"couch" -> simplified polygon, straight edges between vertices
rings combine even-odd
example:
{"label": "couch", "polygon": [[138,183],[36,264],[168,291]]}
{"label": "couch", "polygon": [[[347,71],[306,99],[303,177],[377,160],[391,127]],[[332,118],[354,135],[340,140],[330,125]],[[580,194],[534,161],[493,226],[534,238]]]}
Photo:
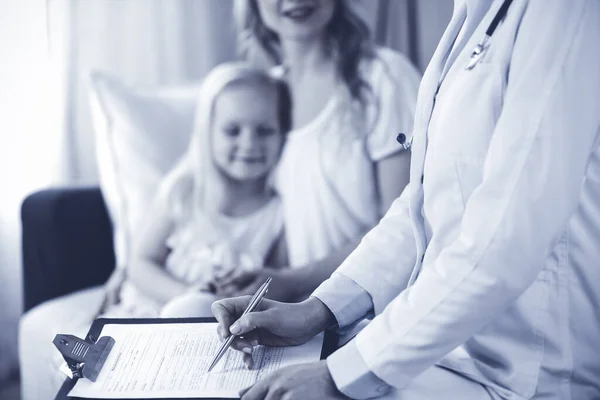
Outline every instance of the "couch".
{"label": "couch", "polygon": [[82,187],[80,188],[55,188],[38,191],[28,196],[23,202],[21,208],[22,232],[24,310],[26,311],[47,300],[85,288],[102,284],[107,280],[115,266],[115,255],[113,245],[112,227],[102,194],[99,187]]}

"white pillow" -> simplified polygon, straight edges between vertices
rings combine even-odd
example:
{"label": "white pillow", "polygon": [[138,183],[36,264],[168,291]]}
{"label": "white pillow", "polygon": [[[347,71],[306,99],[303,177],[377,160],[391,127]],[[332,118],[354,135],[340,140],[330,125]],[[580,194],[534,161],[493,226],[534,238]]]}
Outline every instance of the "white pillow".
{"label": "white pillow", "polygon": [[165,174],[185,152],[191,135],[199,85],[145,89],[133,88],[106,74],[94,71],[89,77],[91,114],[95,136],[97,163],[101,190],[113,224],[114,240],[117,268],[127,266],[132,236],[154,197],[159,183]]}

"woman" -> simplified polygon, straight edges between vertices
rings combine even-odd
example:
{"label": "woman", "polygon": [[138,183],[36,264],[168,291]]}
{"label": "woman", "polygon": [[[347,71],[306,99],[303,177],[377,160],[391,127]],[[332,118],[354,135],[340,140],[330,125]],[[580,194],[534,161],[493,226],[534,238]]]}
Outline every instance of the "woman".
{"label": "woman", "polygon": [[[266,55],[289,84],[292,96],[292,125],[276,176],[276,186],[284,204],[284,217],[290,264],[295,268],[280,270],[275,274],[270,297],[288,300],[301,297],[309,293],[325,280],[356,246],[364,234],[377,223],[408,182],[410,155],[395,139],[399,132],[411,132],[420,76],[414,67],[401,55],[389,49],[377,48],[371,40],[369,30],[354,8],[354,2],[342,0],[237,0],[235,4],[236,19],[242,42],[250,56]],[[265,280],[265,271],[249,275],[233,276],[221,282],[220,293],[225,296],[252,293]],[[251,283],[239,291],[244,281]]]}

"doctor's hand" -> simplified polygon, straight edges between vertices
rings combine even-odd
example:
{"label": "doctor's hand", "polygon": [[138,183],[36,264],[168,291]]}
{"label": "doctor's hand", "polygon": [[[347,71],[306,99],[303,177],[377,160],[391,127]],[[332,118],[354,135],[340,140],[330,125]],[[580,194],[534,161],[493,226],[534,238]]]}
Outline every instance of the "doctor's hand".
{"label": "doctor's hand", "polygon": [[337,388],[330,374],[325,361],[324,360],[314,363],[295,365],[283,368],[270,374],[250,387],[240,392],[241,400],[284,399],[289,400],[329,400],[348,399]]}
{"label": "doctor's hand", "polygon": [[218,322],[218,333],[222,340],[232,334],[239,335],[232,343],[233,349],[244,351],[244,361],[249,369],[253,368],[252,348],[257,345],[280,346],[292,346],[304,343],[329,326],[335,324],[335,318],[331,312],[319,299],[312,297],[300,303],[282,303],[264,298],[255,311],[241,317],[252,296],[244,296],[235,298],[219,300],[212,305],[212,311]]}

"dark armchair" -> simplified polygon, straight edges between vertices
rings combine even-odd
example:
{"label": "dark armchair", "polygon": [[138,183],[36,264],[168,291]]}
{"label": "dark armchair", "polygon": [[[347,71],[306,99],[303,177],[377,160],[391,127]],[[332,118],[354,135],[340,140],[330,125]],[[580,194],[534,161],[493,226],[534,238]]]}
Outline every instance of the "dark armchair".
{"label": "dark armchair", "polygon": [[110,275],[115,264],[111,224],[100,189],[96,187],[82,188],[48,189],[33,193],[24,200],[21,207],[22,233],[24,304],[25,311],[47,300],[85,288],[104,283]]}

